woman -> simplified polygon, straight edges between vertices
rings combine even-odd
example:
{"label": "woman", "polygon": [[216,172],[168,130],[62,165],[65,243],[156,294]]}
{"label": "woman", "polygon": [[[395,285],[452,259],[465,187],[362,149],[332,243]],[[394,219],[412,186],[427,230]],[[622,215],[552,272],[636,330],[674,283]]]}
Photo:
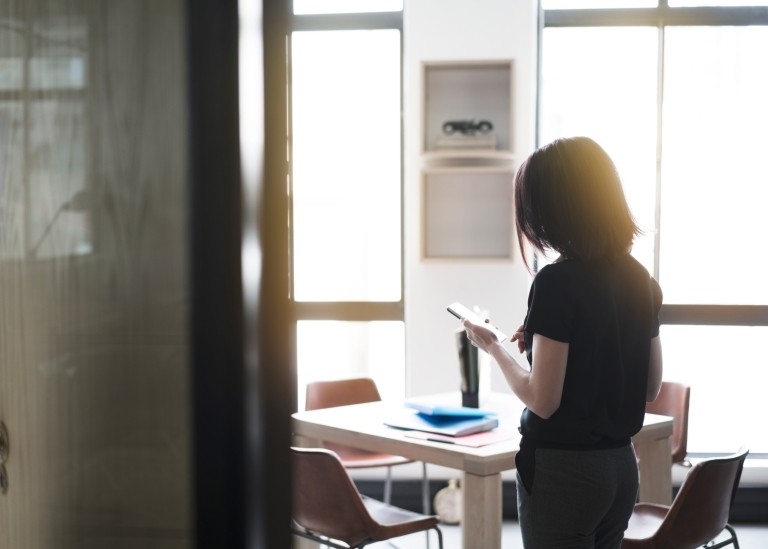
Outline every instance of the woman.
{"label": "woman", "polygon": [[512,337],[521,353],[525,350],[530,369],[523,367],[486,327],[462,320],[470,341],[493,357],[512,390],[526,406],[521,418],[522,439],[516,460],[519,519],[525,548],[619,548],[637,496],[638,470],[631,438],[642,427],[646,401],[655,400],[661,385],[662,361],[658,317],[662,296],[660,286],[629,253],[634,239],[640,232],[629,210],[615,166],[603,149],[590,138],[560,139],[535,151],[519,168],[515,181],[516,227],[526,267],[525,241],[542,254],[552,250],[560,256],[537,273],[530,289],[525,322]]}

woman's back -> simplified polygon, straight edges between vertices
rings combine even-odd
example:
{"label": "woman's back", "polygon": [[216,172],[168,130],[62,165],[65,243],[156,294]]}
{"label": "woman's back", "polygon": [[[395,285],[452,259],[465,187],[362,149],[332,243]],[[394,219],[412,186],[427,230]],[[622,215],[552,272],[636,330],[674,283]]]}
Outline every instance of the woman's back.
{"label": "woman's back", "polygon": [[657,316],[661,301],[661,291],[644,267],[628,254],[608,261],[587,263],[576,260],[564,260],[546,266],[537,275],[529,293],[529,309],[525,324],[527,357],[532,364],[531,342],[534,332],[569,344],[568,360],[560,408],[546,422],[528,410],[523,414],[521,432],[543,446],[610,447],[627,442],[642,426],[644,412],[650,348],[649,340],[658,334]]}

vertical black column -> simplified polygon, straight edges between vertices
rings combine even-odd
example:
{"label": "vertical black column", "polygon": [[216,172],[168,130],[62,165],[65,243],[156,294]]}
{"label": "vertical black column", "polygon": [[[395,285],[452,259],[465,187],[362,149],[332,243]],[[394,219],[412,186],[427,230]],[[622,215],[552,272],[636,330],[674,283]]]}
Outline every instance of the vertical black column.
{"label": "vertical black column", "polygon": [[245,548],[246,457],[244,447],[244,423],[245,419],[243,303],[241,257],[242,211],[239,144],[238,104],[238,0],[187,0],[187,62],[189,95],[189,218],[191,317],[190,324],[190,351],[193,429],[193,532],[196,549]]}
{"label": "vertical black column", "polygon": [[[188,39],[190,103],[190,206],[192,333],[191,353],[194,411],[194,497],[197,549],[246,548],[270,549],[290,546],[291,479],[288,448],[291,442],[290,414],[296,410],[295,353],[295,326],[289,300],[289,254],[286,140],[287,132],[287,32],[290,1],[247,0],[248,22],[239,19],[237,0],[188,0]],[[254,18],[261,16],[261,26],[255,26],[261,40],[261,58],[254,58],[252,49],[245,65],[237,42],[246,23],[250,41],[254,38]],[[238,76],[245,66],[249,97],[240,98]]]}

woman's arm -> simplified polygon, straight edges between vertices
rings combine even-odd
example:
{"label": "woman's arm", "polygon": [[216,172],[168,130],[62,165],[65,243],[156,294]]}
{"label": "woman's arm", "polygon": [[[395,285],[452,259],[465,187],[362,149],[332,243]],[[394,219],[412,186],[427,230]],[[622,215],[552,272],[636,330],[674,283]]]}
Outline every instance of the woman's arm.
{"label": "woman's arm", "polygon": [[[547,419],[559,408],[563,389],[569,345],[535,333],[533,339],[533,366],[530,372],[524,367],[507,351],[490,330],[465,320],[463,324],[472,343],[491,355],[499,366],[509,386],[519,399],[533,412],[540,417]],[[518,348],[523,334],[519,331],[511,338],[518,341]]]}
{"label": "woman's arm", "polygon": [[647,389],[646,399],[649,403],[657,398],[661,387],[663,372],[663,364],[662,351],[660,337],[657,336],[651,339],[650,361],[649,365]]}

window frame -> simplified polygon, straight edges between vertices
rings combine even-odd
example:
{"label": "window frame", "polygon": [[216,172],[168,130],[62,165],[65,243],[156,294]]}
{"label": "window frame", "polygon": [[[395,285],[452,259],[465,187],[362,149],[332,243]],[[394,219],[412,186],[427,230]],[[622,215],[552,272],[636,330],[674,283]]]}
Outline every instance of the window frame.
{"label": "window frame", "polygon": [[[401,115],[400,124],[400,167],[399,171],[400,211],[400,299],[395,301],[296,301],[294,292],[293,231],[289,229],[289,242],[290,252],[289,267],[290,271],[289,298],[294,314],[294,321],[310,320],[367,321],[404,321],[404,297],[405,292],[404,263],[404,212],[403,197],[404,193],[403,122]],[[291,45],[293,32],[310,31],[382,30],[398,30],[400,38],[400,109],[402,113],[403,97],[403,10],[390,12],[374,12],[323,14],[292,14],[288,42],[288,68],[287,72],[288,86],[288,159],[292,158],[292,146],[290,134],[292,126],[292,112],[290,99],[292,94],[291,69],[292,52]],[[288,209],[289,227],[293,227],[293,209],[289,199]],[[292,195],[292,165],[289,159],[289,196]]]}
{"label": "window frame", "polygon": [[[542,36],[544,28],[565,27],[638,26],[651,26],[659,29],[659,94],[663,93],[664,49],[664,29],[673,26],[749,26],[753,25],[768,26],[768,7],[669,7],[666,0],[660,0],[657,8],[637,8],[544,10],[539,0],[539,37],[537,49],[537,80],[541,83],[541,72]],[[731,305],[665,304],[661,308],[660,319],[661,324],[692,325],[768,326],[768,305]],[[657,148],[656,199],[656,215],[659,216],[660,200],[661,135],[658,135]],[[659,277],[659,235],[657,231],[654,254],[654,277]],[[536,125],[536,144],[540,147],[540,94],[537,94]],[[659,100],[657,119],[658,133],[661,126],[661,103]]]}

